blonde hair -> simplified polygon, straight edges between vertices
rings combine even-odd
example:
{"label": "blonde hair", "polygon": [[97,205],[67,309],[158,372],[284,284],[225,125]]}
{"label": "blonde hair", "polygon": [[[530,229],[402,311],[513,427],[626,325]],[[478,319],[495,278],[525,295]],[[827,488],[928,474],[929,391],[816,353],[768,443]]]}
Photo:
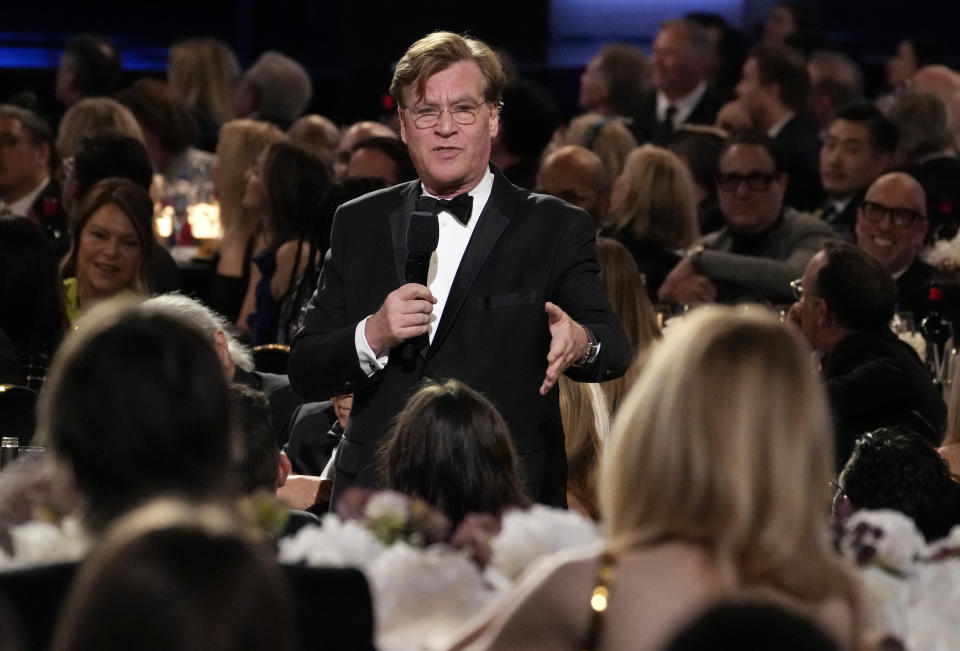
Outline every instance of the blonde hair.
{"label": "blonde hair", "polygon": [[191,108],[206,111],[218,126],[235,118],[234,96],[240,77],[240,66],[234,53],[227,44],[217,38],[195,38],[181,41],[173,45],[169,50],[167,76],[171,87]]}
{"label": "blonde hair", "polygon": [[589,113],[572,119],[566,131],[566,143],[583,146],[592,151],[601,159],[609,177],[614,178],[620,174],[629,153],[637,147],[636,139],[620,119],[608,118],[595,113]]}
{"label": "blonde hair", "polygon": [[831,496],[828,482],[833,470],[832,431],[824,388],[811,362],[807,346],[766,308],[709,306],[693,311],[652,353],[643,372],[617,416],[601,467],[600,504],[609,546],[616,551],[669,539],[703,545],[714,557],[720,572],[733,582],[748,586],[767,585],[809,601],[839,595],[855,600],[852,585],[835,556],[828,540],[827,514]]}
{"label": "blonde hair", "polygon": [[601,275],[607,298],[618,317],[634,351],[634,360],[624,375],[619,378],[601,383],[610,412],[614,415],[639,375],[650,348],[660,338],[662,334],[642,276],[633,255],[620,243],[607,237],[597,237],[597,256],[601,269]]}
{"label": "blonde hair", "polygon": [[567,488],[585,508],[593,519],[600,518],[596,492],[596,481],[602,447],[609,434],[609,414],[603,392],[598,384],[576,382],[562,375],[559,380],[559,404],[565,437],[565,448],[567,460]]}
{"label": "blonde hair", "polygon": [[622,175],[628,187],[618,204],[611,206],[614,230],[630,231],[636,239],[651,239],[670,248],[680,249],[690,247],[699,238],[699,231],[693,179],[688,169],[676,155],[665,149],[647,144],[631,152],[626,161]]}
{"label": "blonde hair", "polygon": [[237,230],[253,230],[257,224],[252,223],[254,217],[242,207],[242,201],[246,186],[245,172],[255,163],[260,153],[270,145],[286,138],[285,134],[278,128],[270,124],[249,119],[237,119],[226,123],[220,130],[217,152],[216,190],[220,206],[221,223],[225,233]]}
{"label": "blonde hair", "polygon": [[389,91],[399,107],[405,107],[403,93],[406,88],[414,85],[415,97],[423,97],[427,78],[461,61],[471,61],[478,65],[484,78],[484,100],[489,103],[499,104],[506,81],[503,65],[498,55],[482,41],[466,37],[448,31],[438,31],[427,35],[412,44],[397,64]]}
{"label": "blonde hair", "polygon": [[115,130],[144,142],[144,136],[137,120],[129,109],[113,99],[105,97],[91,97],[82,99],[71,106],[63,116],[57,133],[56,146],[59,156],[64,159],[75,156],[80,149],[83,138],[101,130]]}

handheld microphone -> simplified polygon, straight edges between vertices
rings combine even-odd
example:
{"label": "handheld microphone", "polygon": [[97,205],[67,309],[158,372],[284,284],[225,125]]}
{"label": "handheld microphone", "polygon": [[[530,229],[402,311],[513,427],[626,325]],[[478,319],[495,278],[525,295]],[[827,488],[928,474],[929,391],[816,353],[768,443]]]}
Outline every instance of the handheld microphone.
{"label": "handheld microphone", "polygon": [[[438,218],[435,212],[429,209],[429,203],[423,199],[417,201],[415,212],[411,212],[406,241],[408,253],[405,269],[405,277],[407,281],[423,285],[427,285],[430,260],[437,247],[439,239],[439,225]],[[417,354],[426,334],[408,339],[401,344],[401,359],[406,367],[411,365]]]}

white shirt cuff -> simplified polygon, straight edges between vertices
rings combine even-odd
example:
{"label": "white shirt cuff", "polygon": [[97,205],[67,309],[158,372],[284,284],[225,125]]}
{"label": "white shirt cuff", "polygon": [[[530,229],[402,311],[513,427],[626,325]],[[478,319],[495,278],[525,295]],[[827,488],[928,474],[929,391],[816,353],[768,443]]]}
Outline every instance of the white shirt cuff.
{"label": "white shirt cuff", "polygon": [[319,476],[321,480],[333,480],[335,469],[335,463],[340,444],[339,441],[332,453],[330,458]]}
{"label": "white shirt cuff", "polygon": [[359,322],[355,331],[355,345],[361,367],[368,377],[385,368],[388,361],[389,355],[384,355],[378,358],[365,338],[365,325],[370,316]]}

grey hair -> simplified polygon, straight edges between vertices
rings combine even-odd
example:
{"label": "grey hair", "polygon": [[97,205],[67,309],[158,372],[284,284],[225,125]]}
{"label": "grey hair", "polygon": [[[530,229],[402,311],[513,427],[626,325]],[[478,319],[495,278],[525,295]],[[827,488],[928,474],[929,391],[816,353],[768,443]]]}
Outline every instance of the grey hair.
{"label": "grey hair", "polygon": [[9,104],[0,104],[0,118],[11,119],[15,119],[20,122],[23,128],[28,134],[33,145],[52,144],[53,140],[53,134],[49,125],[45,120],[32,110],[15,105]]}
{"label": "grey hair", "polygon": [[263,116],[282,118],[291,122],[301,115],[311,99],[313,90],[311,79],[305,69],[294,59],[275,51],[266,51],[244,75],[244,80],[255,89],[259,98],[258,113]]}
{"label": "grey hair", "polygon": [[156,296],[146,300],[141,306],[141,310],[148,314],[163,314],[199,331],[213,343],[215,331],[222,331],[226,338],[230,356],[235,365],[248,372],[254,369],[253,355],[249,347],[240,342],[232,332],[230,323],[222,316],[198,300],[179,293],[174,292]]}
{"label": "grey hair", "polygon": [[688,41],[692,51],[704,57],[711,58],[716,56],[716,49],[707,29],[703,26],[695,21],[684,18],[673,18],[663,21],[660,25],[660,31],[671,29],[681,29],[686,30]]}
{"label": "grey hair", "polygon": [[897,124],[899,131],[899,145],[910,157],[917,157],[943,149],[953,144],[953,134],[949,109],[940,97],[932,93],[917,91],[908,91],[896,97],[888,116]]}

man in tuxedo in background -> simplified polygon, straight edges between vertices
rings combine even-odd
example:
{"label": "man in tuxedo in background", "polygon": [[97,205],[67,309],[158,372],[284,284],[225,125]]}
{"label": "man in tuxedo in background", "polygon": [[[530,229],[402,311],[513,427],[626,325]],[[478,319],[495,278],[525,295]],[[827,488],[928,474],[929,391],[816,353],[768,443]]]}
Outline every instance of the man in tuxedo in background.
{"label": "man in tuxedo in background", "polygon": [[695,22],[684,19],[672,19],[662,24],[653,44],[651,60],[652,79],[655,90],[647,97],[633,123],[632,129],[638,143],[650,142],[659,146],[666,147],[674,130],[683,124],[713,124],[723,99],[706,82],[714,55],[714,46],[705,28]]}
{"label": "man in tuxedo in background", "polygon": [[[587,213],[555,198],[532,194],[513,186],[490,163],[491,139],[496,135],[504,76],[498,56],[483,42],[437,31],[414,43],[397,65],[390,90],[397,103],[403,136],[421,180],[379,191],[343,205],[337,212],[320,281],[292,347],[289,372],[292,385],[308,399],[323,400],[332,395],[354,393],[351,416],[335,457],[334,501],[351,484],[378,485],[377,450],[390,422],[423,379],[457,378],[487,395],[509,423],[531,497],[546,504],[565,505],[565,462],[564,439],[555,384],[562,372],[581,382],[611,379],[623,374],[631,360],[629,345],[602,291],[595,254],[593,221]],[[414,210],[430,209],[439,222],[439,243],[430,260],[426,284],[405,281],[410,227]]]}

